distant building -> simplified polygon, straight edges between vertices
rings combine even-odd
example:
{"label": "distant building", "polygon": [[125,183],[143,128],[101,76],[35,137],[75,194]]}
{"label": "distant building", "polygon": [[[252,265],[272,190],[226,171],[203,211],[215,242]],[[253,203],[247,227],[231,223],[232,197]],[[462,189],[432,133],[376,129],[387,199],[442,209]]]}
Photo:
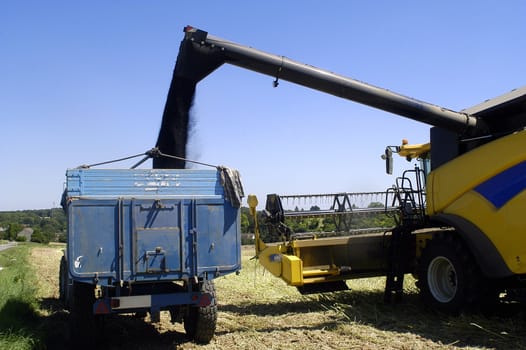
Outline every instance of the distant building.
{"label": "distant building", "polygon": [[21,236],[25,237],[27,242],[31,241],[31,237],[34,231],[32,228],[27,227],[25,228],[17,234],[17,237],[21,237]]}

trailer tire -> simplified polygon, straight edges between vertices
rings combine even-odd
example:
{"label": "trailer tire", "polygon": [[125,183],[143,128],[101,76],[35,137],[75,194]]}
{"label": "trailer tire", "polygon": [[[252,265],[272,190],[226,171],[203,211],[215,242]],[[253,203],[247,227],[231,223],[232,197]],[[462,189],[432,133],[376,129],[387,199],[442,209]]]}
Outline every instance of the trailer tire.
{"label": "trailer tire", "polygon": [[183,319],[184,321],[184,328],[188,337],[197,343],[202,344],[206,344],[210,342],[214,335],[217,321],[217,306],[215,288],[213,281],[204,281],[200,289],[202,292],[206,292],[212,294],[212,302],[210,305],[201,307],[190,307]]}
{"label": "trailer tire", "polygon": [[72,286],[72,290],[71,310],[70,315],[71,319],[70,326],[70,339],[73,345],[83,348],[95,346],[99,337],[100,327],[100,316],[96,317],[93,312],[93,305],[95,301],[94,286],[86,283],[73,282]]}
{"label": "trailer tire", "polygon": [[60,263],[59,274],[59,299],[63,304],[65,309],[70,310],[73,297],[73,290],[70,277],[69,278],[68,263],[66,257],[62,256]]}
{"label": "trailer tire", "polygon": [[66,257],[63,256],[60,260],[60,266],[58,274],[58,298],[62,303],[66,304],[67,277],[64,275],[66,275],[68,266],[67,267]]}
{"label": "trailer tire", "polygon": [[419,278],[418,285],[424,303],[439,311],[451,314],[458,314],[462,311],[475,305],[480,301],[483,294],[481,280],[481,274],[472,256],[459,239],[450,234],[439,234],[430,241],[422,252],[418,267],[418,274]]}

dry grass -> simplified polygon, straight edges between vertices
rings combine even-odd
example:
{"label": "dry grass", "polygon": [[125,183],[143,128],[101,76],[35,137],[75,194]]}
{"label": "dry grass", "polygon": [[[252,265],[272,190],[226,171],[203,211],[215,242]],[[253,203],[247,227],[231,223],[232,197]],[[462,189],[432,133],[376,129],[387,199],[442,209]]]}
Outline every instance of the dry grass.
{"label": "dry grass", "polygon": [[[264,349],[454,349],[526,349],[526,327],[523,307],[514,307],[511,313],[506,305],[495,316],[463,315],[456,317],[440,315],[427,310],[421,305],[411,280],[406,281],[406,295],[402,304],[383,305],[384,278],[375,278],[349,281],[350,291],[304,296],[263,270],[252,257],[253,248],[243,247],[243,269],[240,275],[229,275],[215,280],[219,302],[219,315],[216,336],[209,345],[199,346],[186,340],[182,324],[171,325],[167,315],[163,315],[160,325],[152,325],[129,316],[120,316],[109,319],[106,326],[108,337],[106,344],[108,349]],[[33,248],[31,259],[39,276],[39,296],[42,301],[42,313],[50,333],[48,342],[52,348],[59,348],[63,341],[63,333],[57,332],[56,328],[67,329],[67,312],[61,309],[56,299],[58,294],[57,285],[58,265],[62,249],[55,247]]]}

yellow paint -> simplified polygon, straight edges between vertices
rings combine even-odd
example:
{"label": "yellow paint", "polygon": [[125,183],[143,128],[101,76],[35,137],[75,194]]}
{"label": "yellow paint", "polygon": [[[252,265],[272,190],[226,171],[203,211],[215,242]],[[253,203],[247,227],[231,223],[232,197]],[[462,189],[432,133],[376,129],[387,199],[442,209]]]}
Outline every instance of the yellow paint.
{"label": "yellow paint", "polygon": [[258,257],[260,264],[264,266],[267,270],[277,277],[281,277],[282,273],[282,267],[281,258],[282,254],[280,245],[267,245],[263,250],[259,252]]}
{"label": "yellow paint", "polygon": [[518,274],[526,273],[526,244],[524,244],[526,226],[523,217],[526,204],[526,192],[522,192],[498,210],[490,203],[478,193],[474,191],[469,191],[446,208],[443,213],[457,214],[478,226],[494,244],[511,271]]}
{"label": "yellow paint", "polygon": [[526,191],[521,192],[502,207],[497,209],[481,195],[474,191],[475,187],[503,171],[517,164],[526,160],[526,131],[521,131],[497,140],[475,149],[443,165],[429,174],[427,185],[427,211],[429,215],[443,213],[457,215],[466,219],[478,227],[494,244],[511,271],[518,274],[526,273],[526,221],[524,217],[526,205]]}
{"label": "yellow paint", "polygon": [[297,248],[314,247],[331,246],[348,245],[349,241],[349,237],[333,237],[329,238],[318,239],[308,240],[295,240],[290,242],[291,248]]}
{"label": "yellow paint", "polygon": [[450,161],[429,174],[427,185],[427,210],[430,215],[441,212],[448,206],[467,192],[468,192],[478,185],[504,170],[526,160],[526,132],[522,131],[499,139],[485,145],[481,146]]}
{"label": "yellow paint", "polygon": [[305,270],[303,273],[303,277],[306,278],[320,277],[325,276],[325,277],[330,276],[336,276],[340,274],[340,269],[336,267],[330,267],[332,268],[322,269],[313,269]]}
{"label": "yellow paint", "polygon": [[282,255],[282,279],[290,285],[295,286],[299,286],[303,285],[303,269],[302,260],[296,256],[290,255]]}
{"label": "yellow paint", "polygon": [[266,248],[264,242],[260,239],[259,222],[258,224],[257,213],[256,208],[258,204],[258,201],[257,196],[250,194],[249,196],[248,194],[247,202],[249,206],[249,210],[251,215],[253,216],[255,224],[255,252],[256,256],[258,256],[260,251],[261,251]]}
{"label": "yellow paint", "polygon": [[426,154],[430,151],[431,147],[430,143],[422,144],[415,144],[411,145],[403,143],[400,147],[398,153],[400,156],[412,159],[419,158]]}

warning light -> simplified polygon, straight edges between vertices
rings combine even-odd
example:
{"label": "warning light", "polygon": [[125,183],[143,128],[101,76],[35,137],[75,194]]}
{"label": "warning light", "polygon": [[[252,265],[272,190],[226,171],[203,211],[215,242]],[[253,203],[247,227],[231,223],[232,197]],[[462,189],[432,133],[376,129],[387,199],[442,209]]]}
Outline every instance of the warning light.
{"label": "warning light", "polygon": [[120,299],[116,299],[114,298],[112,299],[111,300],[111,307],[112,309],[117,308],[121,307],[120,306]]}
{"label": "warning light", "polygon": [[211,298],[208,294],[204,294],[200,299],[198,304],[200,307],[209,306],[211,303]]}
{"label": "warning light", "polygon": [[100,300],[96,302],[94,309],[94,314],[98,315],[109,314],[110,312],[110,311],[108,306],[104,300]]}

